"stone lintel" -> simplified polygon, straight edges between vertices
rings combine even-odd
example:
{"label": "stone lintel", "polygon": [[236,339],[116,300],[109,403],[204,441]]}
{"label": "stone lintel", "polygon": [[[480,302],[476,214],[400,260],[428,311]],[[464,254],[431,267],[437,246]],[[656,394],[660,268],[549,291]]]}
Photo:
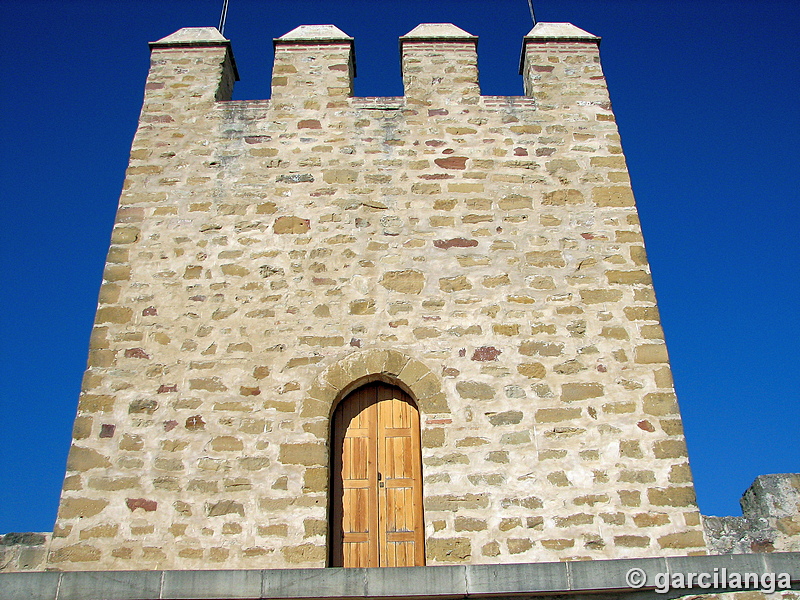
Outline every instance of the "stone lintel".
{"label": "stone lintel", "polygon": [[[655,577],[657,573],[713,573],[715,569],[743,574],[790,573],[792,590],[800,589],[800,552],[762,554],[694,556],[539,563],[465,565],[371,569],[343,568],[243,570],[17,572],[0,574],[0,587],[3,591],[3,600],[158,600],[190,598],[212,600],[253,599],[284,600],[309,598],[332,599],[381,598],[394,599],[427,598],[439,600],[469,597],[485,598],[511,596],[550,598],[567,595],[577,600],[626,597],[630,600],[655,600],[732,591],[713,588],[674,589],[667,595],[657,592]],[[640,569],[647,581],[639,588],[631,588],[625,577],[632,569]]]}
{"label": "stone lintel", "polygon": [[150,48],[158,48],[182,46],[220,46],[218,45],[230,46],[230,41],[221,34],[217,28],[213,27],[190,27],[183,28],[172,34],[153,42],[149,43]]}
{"label": "stone lintel", "polygon": [[281,45],[310,45],[339,44],[346,43],[353,47],[354,42],[354,38],[348,35],[337,27],[333,25],[301,25],[280,37],[272,39],[274,47]]}
{"label": "stone lintel", "polygon": [[422,23],[406,34],[400,37],[399,40],[401,54],[404,42],[446,42],[450,41],[469,42],[473,42],[477,47],[478,37],[467,32],[451,23]]}
{"label": "stone lintel", "polygon": [[528,43],[569,42],[583,42],[592,43],[599,46],[601,38],[582,29],[570,23],[551,23],[539,22],[532,29],[523,39],[523,44],[521,53],[519,73],[523,74],[525,53]]}
{"label": "stone lintel", "polygon": [[524,38],[525,41],[541,42],[556,41],[566,41],[589,42],[599,43],[601,39],[600,37],[585,31],[570,23],[543,23],[541,22],[536,24],[528,34]]}
{"label": "stone lintel", "polygon": [[150,50],[156,49],[171,48],[212,47],[219,46],[228,48],[227,49],[236,82],[240,80],[232,50],[230,41],[222,35],[216,27],[187,27],[179,30],[172,34],[153,42],[149,42]]}

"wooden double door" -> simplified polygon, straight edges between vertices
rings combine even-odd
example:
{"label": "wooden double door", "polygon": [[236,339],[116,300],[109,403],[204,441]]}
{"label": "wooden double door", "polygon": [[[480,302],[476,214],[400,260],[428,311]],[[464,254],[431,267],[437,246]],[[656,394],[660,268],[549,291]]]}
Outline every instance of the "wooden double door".
{"label": "wooden double door", "polygon": [[419,413],[411,398],[399,388],[377,381],[359,388],[346,397],[337,407],[333,421],[333,459],[331,511],[331,566],[357,567],[424,566],[425,560],[421,467]]}

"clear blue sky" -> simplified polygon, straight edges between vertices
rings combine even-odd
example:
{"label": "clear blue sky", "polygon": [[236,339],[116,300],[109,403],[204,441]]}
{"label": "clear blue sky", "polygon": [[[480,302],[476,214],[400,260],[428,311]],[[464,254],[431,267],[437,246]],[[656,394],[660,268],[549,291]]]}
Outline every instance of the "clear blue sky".
{"label": "clear blue sky", "polygon": [[[798,248],[800,152],[800,57],[797,50],[799,1],[654,0],[534,0],[539,21],[567,21],[602,37],[601,53],[637,199],[673,367],[701,509],[704,514],[739,514],[738,498],[759,473],[800,472],[800,350],[800,252]],[[0,125],[1,280],[0,331],[2,342],[0,404],[0,531],[52,531],[108,241],[148,69],[148,43],[186,26],[216,26],[223,0],[16,0],[0,0],[3,29],[3,86]],[[235,90],[235,99],[268,98],[273,39],[301,24],[332,23],[356,38],[358,96],[402,95],[397,38],[421,22],[451,22],[480,37],[479,58],[484,95],[522,95],[522,83],[517,71],[522,37],[532,28],[526,0],[318,0],[231,0],[227,28],[242,79]]]}

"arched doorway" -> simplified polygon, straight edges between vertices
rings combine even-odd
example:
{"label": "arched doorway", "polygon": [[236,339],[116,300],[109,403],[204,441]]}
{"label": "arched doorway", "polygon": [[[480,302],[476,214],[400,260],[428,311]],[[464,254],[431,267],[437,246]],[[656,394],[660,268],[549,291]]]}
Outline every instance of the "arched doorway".
{"label": "arched doorway", "polygon": [[333,417],[330,527],[331,531],[330,565],[342,567],[372,567],[423,566],[425,562],[419,412],[410,396],[397,387],[381,382],[373,382],[354,390],[338,404]]}

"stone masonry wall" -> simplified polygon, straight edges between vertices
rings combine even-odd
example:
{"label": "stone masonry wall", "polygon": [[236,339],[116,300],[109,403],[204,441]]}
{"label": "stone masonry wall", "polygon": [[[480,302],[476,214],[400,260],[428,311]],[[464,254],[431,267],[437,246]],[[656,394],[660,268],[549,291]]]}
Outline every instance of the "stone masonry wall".
{"label": "stone masonry wall", "polygon": [[37,533],[27,532],[25,533],[8,533],[0,536],[0,572],[44,570],[48,553],[49,544],[53,533]]}
{"label": "stone masonry wall", "polygon": [[379,379],[402,386],[421,408],[427,564],[544,561],[705,553],[705,545],[668,360],[632,191],[599,60],[598,39],[567,24],[540,24],[526,39],[522,67],[527,97],[480,97],[474,38],[451,25],[422,25],[402,39],[405,97],[351,98],[352,40],[331,26],[303,27],[277,40],[272,100],[228,102],[236,71],[228,43],[214,29],[184,29],[154,45],[144,101],[111,242],[48,567],[68,570],[322,567],[326,565],[329,417],[338,399],[365,381]]}
{"label": "stone masonry wall", "polygon": [[728,517],[702,516],[709,550],[712,554],[776,552],[800,552],[800,473],[760,475],[740,499],[743,517]]}

